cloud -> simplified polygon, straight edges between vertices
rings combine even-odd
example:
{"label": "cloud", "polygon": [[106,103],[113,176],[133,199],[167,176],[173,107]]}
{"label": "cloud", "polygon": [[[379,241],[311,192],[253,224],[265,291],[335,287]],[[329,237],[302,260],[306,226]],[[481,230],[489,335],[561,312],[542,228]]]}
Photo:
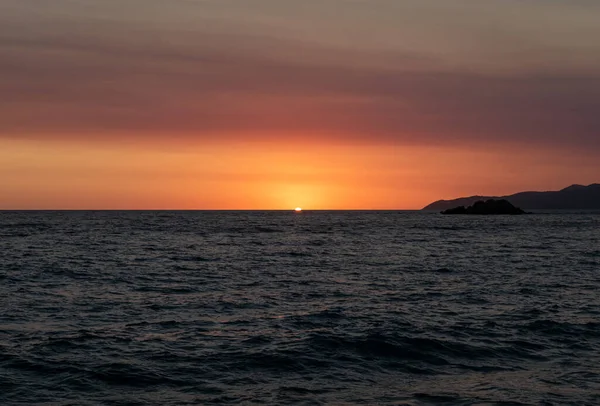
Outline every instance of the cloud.
{"label": "cloud", "polygon": [[26,137],[38,139],[103,137],[107,142],[125,136],[135,139],[162,139],[175,133],[185,142],[201,142],[226,137],[242,140],[260,140],[300,136],[304,139],[326,137],[333,142],[395,143],[399,144],[514,143],[564,145],[600,152],[600,116],[596,113],[600,102],[600,75],[571,69],[508,71],[453,65],[432,53],[340,47],[252,32],[239,32],[209,28],[187,32],[172,30],[134,32],[122,24],[96,22],[84,28],[65,30],[50,26],[44,36],[13,31],[0,35],[0,137]]}

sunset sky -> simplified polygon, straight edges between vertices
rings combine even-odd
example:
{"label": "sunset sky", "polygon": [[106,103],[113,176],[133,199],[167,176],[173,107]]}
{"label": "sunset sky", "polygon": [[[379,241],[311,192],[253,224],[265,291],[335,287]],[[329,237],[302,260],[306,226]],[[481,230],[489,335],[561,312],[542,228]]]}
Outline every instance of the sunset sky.
{"label": "sunset sky", "polygon": [[500,195],[526,190],[554,190],[576,183],[600,183],[600,0],[1,0],[0,5],[0,209],[294,209],[418,209],[437,199],[477,194]]}

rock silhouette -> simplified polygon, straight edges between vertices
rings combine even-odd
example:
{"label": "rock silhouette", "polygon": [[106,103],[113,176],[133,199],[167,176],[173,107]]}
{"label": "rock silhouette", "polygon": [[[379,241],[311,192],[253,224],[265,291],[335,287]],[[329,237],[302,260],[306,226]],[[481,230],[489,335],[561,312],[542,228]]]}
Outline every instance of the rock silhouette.
{"label": "rock silhouette", "polygon": [[526,212],[519,208],[514,206],[508,201],[503,199],[499,200],[490,199],[486,201],[481,200],[476,202],[470,207],[461,206],[443,211],[442,214],[460,214],[483,215],[493,215],[502,214],[515,215],[526,214]]}

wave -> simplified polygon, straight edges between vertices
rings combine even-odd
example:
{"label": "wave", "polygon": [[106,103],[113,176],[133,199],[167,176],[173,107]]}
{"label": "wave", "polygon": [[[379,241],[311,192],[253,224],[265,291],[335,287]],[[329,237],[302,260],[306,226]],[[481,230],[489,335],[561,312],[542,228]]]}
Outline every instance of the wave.
{"label": "wave", "polygon": [[544,359],[540,353],[547,348],[538,344],[522,341],[516,341],[493,345],[478,345],[452,340],[445,340],[426,337],[417,337],[375,334],[370,334],[362,336],[346,337],[327,334],[314,334],[304,343],[307,347],[318,352],[344,352],[371,359],[393,359],[399,361],[417,361],[436,366],[447,365],[463,360],[491,360],[496,361],[503,358],[532,359]]}
{"label": "wave", "polygon": [[571,337],[569,336],[577,335],[582,338],[591,337],[597,338],[600,337],[600,322],[588,322],[579,324],[566,322],[561,322],[550,320],[537,320],[526,324],[523,328],[526,330],[545,335],[560,336]]}

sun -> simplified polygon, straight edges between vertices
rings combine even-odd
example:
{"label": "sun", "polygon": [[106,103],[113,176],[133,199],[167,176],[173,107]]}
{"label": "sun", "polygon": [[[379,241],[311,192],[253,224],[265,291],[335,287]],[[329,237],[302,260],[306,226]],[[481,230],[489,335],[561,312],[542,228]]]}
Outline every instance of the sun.
{"label": "sun", "polygon": [[301,212],[302,212],[302,208],[301,207],[297,207],[293,210],[298,213]]}

